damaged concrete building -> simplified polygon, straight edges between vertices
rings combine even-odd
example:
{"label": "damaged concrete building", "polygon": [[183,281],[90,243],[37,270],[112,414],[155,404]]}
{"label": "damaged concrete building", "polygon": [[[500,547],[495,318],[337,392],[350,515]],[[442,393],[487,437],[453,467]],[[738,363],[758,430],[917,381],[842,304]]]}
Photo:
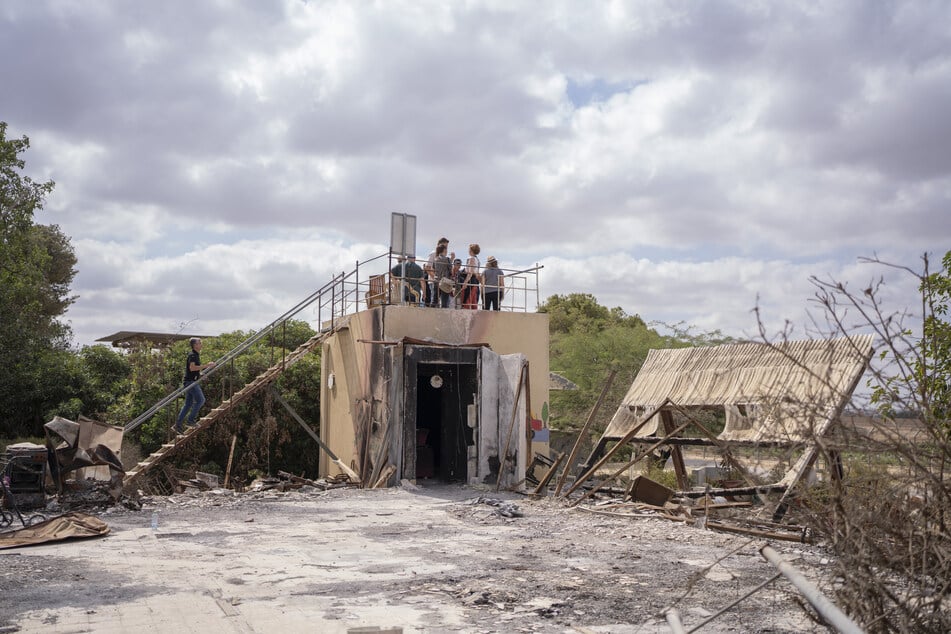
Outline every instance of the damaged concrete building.
{"label": "damaged concrete building", "polygon": [[[196,428],[174,437],[126,473],[125,484],[130,489],[143,486],[157,469],[202,431],[228,415],[235,406],[267,390],[321,447],[319,477],[344,476],[366,488],[425,478],[459,483],[493,483],[512,488],[534,482],[535,455],[543,462],[548,459],[549,315],[528,310],[530,296],[537,302],[537,268],[506,272],[505,301],[500,311],[425,308],[400,302],[400,282],[387,274],[366,274],[366,270],[392,269],[393,254],[384,254],[336,277],[292,309],[224,355],[199,380],[204,381],[229,362],[310,309],[316,309],[318,329],[315,335],[221,402],[199,420]],[[319,431],[315,421],[304,421],[280,396],[274,385],[283,372],[301,359],[318,351],[321,356],[320,407]],[[178,388],[123,427],[127,433],[180,400],[185,388]]]}
{"label": "damaged concrete building", "polygon": [[[322,344],[320,435],[333,451],[372,482],[383,478],[392,485],[402,479],[434,478],[444,482],[521,484],[533,454],[548,455],[548,315],[541,313],[426,309],[386,304],[348,316]],[[321,476],[332,475],[337,467],[328,459],[321,465]]]}

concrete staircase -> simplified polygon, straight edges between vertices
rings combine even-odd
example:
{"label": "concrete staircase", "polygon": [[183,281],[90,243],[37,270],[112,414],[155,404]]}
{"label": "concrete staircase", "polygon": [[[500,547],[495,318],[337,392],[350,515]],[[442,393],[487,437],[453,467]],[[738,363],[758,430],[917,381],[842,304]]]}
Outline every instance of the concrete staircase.
{"label": "concrete staircase", "polygon": [[264,371],[229,398],[223,401],[198,421],[194,427],[187,429],[184,435],[179,435],[171,442],[163,445],[125,474],[123,484],[124,488],[129,488],[152,469],[206,429],[210,427],[237,405],[243,402],[276,380],[282,373],[320,345],[334,331],[332,329],[317,334],[302,344],[282,360]]}

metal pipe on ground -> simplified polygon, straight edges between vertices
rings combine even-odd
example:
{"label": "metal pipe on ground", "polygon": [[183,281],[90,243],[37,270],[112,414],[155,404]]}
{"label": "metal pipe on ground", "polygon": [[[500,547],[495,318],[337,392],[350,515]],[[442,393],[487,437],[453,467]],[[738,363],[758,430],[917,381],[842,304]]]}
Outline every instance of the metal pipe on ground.
{"label": "metal pipe on ground", "polygon": [[850,618],[824,595],[794,567],[782,558],[778,552],[768,545],[764,545],[760,550],[762,556],[793,584],[819,614],[833,627],[839,632],[846,634],[864,634],[864,630]]}
{"label": "metal pipe on ground", "polygon": [[675,608],[670,608],[665,612],[665,617],[669,626],[674,634],[686,634],[683,623],[681,619],[679,611]]}

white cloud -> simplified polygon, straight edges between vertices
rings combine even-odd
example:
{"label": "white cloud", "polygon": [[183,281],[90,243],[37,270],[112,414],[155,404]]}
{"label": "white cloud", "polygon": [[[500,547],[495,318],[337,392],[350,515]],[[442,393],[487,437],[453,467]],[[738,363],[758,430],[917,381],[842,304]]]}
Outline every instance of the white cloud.
{"label": "white cloud", "polygon": [[0,68],[6,80],[0,106],[10,136],[29,134],[28,173],[58,182],[39,221],[59,223],[78,248],[80,299],[69,313],[80,342],[121,327],[163,329],[197,317],[208,330],[259,327],[340,271],[385,249],[390,211],[416,213],[422,254],[442,234],[458,246],[474,241],[512,267],[544,262],[543,289],[555,292],[589,291],[648,320],[681,321],[738,334],[748,330],[756,297],[775,319],[803,319],[811,274],[863,277],[855,258],[877,252],[912,263],[922,251],[944,252],[951,243],[951,149],[948,145],[951,90],[950,7],[942,3],[782,3],[554,2],[543,7],[491,1],[358,4],[342,1],[259,3],[191,3],[183,0],[140,5],[15,0],[0,7]]}

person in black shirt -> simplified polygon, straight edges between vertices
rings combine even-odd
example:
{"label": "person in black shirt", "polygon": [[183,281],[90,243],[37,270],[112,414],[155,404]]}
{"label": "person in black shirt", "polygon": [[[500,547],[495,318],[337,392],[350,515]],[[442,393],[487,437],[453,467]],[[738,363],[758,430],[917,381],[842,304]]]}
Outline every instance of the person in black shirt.
{"label": "person in black shirt", "polygon": [[415,254],[407,257],[399,256],[398,264],[391,269],[391,276],[395,279],[405,281],[405,284],[401,284],[403,291],[403,302],[416,306],[420,304],[425,299],[424,282],[426,275],[423,270],[416,262]]}
{"label": "person in black shirt", "polygon": [[441,244],[437,246],[434,264],[434,278],[438,296],[437,307],[448,308],[453,293],[444,291],[438,287],[441,279],[445,277],[451,279],[451,270],[452,264],[446,254],[447,250],[447,245]]}
{"label": "person in black shirt", "polygon": [[204,395],[200,385],[197,381],[200,377],[201,371],[207,368],[214,367],[215,363],[211,362],[205,364],[201,364],[200,353],[203,341],[199,338],[194,337],[189,340],[191,349],[187,357],[183,384],[187,389],[185,393],[185,404],[178,416],[174,429],[176,433],[180,434],[184,433],[183,422],[189,426],[194,426],[198,417],[198,413],[205,401]]}

